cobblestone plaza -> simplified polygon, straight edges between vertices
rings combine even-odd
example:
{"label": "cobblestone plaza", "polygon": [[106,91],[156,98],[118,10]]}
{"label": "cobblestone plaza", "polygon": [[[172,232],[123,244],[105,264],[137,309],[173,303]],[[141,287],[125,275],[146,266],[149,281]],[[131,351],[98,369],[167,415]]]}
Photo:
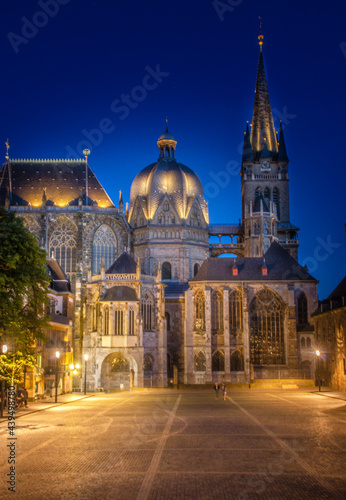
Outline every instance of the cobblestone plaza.
{"label": "cobblestone plaza", "polygon": [[[96,395],[62,404],[41,403],[35,409],[35,403],[27,410],[18,410],[16,422],[16,481],[15,494],[24,499],[117,499],[121,500],[196,499],[332,499],[345,498],[346,488],[345,465],[346,423],[346,404],[341,393],[328,398],[326,393],[286,390],[246,389],[229,391],[226,400],[205,389],[197,391],[147,390]],[[7,461],[9,437],[6,423],[4,419],[0,426],[1,446],[0,486],[1,498],[13,498],[13,493],[8,491],[6,482],[10,466]]]}

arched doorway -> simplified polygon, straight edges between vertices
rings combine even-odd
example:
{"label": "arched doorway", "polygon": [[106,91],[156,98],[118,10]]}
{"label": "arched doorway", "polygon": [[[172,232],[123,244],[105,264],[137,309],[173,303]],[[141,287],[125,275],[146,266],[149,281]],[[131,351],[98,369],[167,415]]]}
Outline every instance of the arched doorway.
{"label": "arched doorway", "polygon": [[129,390],[137,385],[137,364],[133,358],[127,354],[120,352],[116,352],[108,355],[103,361],[101,371],[101,387],[103,387],[105,391],[114,390]]}

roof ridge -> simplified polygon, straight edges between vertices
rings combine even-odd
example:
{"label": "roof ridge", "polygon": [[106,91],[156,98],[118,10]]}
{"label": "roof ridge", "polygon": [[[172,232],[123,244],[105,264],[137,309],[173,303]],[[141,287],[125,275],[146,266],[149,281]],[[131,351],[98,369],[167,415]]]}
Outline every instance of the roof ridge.
{"label": "roof ridge", "polygon": [[7,161],[11,162],[36,163],[86,163],[83,159],[38,159],[19,158],[15,159],[10,159]]}

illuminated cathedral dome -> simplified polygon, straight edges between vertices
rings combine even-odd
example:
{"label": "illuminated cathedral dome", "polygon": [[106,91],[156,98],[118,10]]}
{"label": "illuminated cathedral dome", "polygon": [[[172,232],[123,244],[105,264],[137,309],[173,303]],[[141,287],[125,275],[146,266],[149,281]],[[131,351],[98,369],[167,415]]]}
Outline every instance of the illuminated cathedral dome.
{"label": "illuminated cathedral dome", "polygon": [[[131,186],[130,203],[130,224],[134,221],[141,212],[142,220],[162,223],[162,214],[156,222],[155,217],[160,212],[169,212],[175,214],[169,218],[176,224],[186,224],[204,227],[208,224],[208,208],[204,198],[202,183],[196,173],[185,165],[176,161],[175,154],[176,140],[166,127],[165,133],[160,136],[157,142],[159,149],[159,156],[158,161],[147,166],[136,176]],[[137,225],[145,225],[137,221]]]}

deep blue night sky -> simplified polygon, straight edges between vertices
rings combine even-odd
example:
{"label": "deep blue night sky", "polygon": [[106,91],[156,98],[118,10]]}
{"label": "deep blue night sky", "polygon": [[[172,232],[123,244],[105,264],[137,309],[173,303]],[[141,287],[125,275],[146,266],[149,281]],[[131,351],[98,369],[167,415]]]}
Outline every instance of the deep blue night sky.
{"label": "deep blue night sky", "polygon": [[[10,158],[61,158],[74,156],[85,147],[86,133],[106,125],[104,133],[94,131],[89,164],[116,205],[119,191],[123,190],[124,201],[128,201],[132,179],[140,170],[158,158],[156,140],[164,130],[167,115],[169,129],[177,140],[177,159],[194,170],[201,178],[209,205],[211,222],[236,222],[241,215],[239,170],[243,135],[247,119],[251,124],[258,56],[259,15],[263,17],[264,57],[276,130],[282,118],[290,166],[290,195],[291,221],[300,228],[299,259],[320,282],[319,289],[320,298],[325,298],[345,274],[345,159],[346,1],[246,0],[226,0],[218,2],[218,13],[213,0],[66,0],[36,1],[12,0],[3,6],[0,20],[2,81],[0,139],[5,157],[5,139],[10,138]],[[120,107],[122,95],[133,93],[137,97],[125,109]],[[156,86],[153,77],[145,77],[158,66],[163,74]],[[142,92],[143,82],[155,88]],[[49,3],[50,15],[41,13]],[[28,27],[33,20],[41,28]]]}

